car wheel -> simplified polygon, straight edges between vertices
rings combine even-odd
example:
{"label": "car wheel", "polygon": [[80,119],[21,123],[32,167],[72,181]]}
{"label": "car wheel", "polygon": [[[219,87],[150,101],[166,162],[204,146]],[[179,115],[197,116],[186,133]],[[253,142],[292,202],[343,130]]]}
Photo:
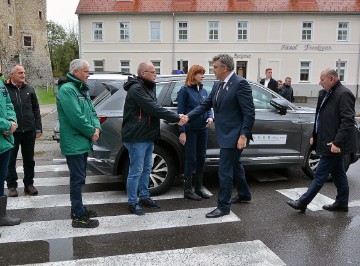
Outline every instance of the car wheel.
{"label": "car wheel", "polygon": [[[316,154],[315,150],[313,149],[311,145],[310,145],[307,150],[304,161],[302,169],[305,175],[312,179],[314,178],[314,173],[317,167],[320,160],[320,156]],[[344,158],[344,166],[346,172],[349,168],[351,159],[350,155],[344,155],[343,160]],[[328,181],[332,181],[332,178],[330,174],[327,180]]]}
{"label": "car wheel", "polygon": [[[151,195],[158,195],[164,193],[172,184],[175,177],[175,165],[174,160],[170,154],[167,151],[160,147],[155,145],[154,150],[152,155],[153,159],[153,164],[152,169],[150,174],[149,191]],[[129,168],[129,158],[127,157],[124,163],[124,166],[122,170],[122,175],[125,181],[127,179]]]}

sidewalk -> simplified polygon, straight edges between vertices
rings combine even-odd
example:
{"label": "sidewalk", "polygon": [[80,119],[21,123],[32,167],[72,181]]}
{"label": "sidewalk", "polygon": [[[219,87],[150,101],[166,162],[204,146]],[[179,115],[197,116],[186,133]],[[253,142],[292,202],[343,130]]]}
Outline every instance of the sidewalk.
{"label": "sidewalk", "polygon": [[56,111],[56,104],[48,104],[44,105],[40,105],[40,109],[41,117],[43,117],[50,113],[52,113],[55,109]]}

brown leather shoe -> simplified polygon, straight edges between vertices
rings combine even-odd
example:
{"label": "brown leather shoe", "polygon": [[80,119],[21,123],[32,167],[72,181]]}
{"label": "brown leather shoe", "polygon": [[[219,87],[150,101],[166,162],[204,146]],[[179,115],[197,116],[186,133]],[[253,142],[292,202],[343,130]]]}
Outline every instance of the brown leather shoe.
{"label": "brown leather shoe", "polygon": [[8,197],[18,197],[18,193],[16,188],[8,188]]}
{"label": "brown leather shoe", "polygon": [[33,196],[38,194],[38,192],[36,188],[32,185],[31,186],[25,187],[24,190],[25,194]]}

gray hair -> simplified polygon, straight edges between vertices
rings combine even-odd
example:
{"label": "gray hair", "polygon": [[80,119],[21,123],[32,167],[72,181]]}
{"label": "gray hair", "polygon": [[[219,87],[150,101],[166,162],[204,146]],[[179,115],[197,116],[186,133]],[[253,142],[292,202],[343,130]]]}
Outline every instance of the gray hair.
{"label": "gray hair", "polygon": [[84,67],[86,67],[84,66],[90,67],[89,63],[85,60],[83,59],[74,59],[70,64],[69,68],[69,72],[72,74],[73,74],[75,70],[80,70]]}
{"label": "gray hair", "polygon": [[327,77],[336,77],[334,78],[338,79],[338,74],[335,70],[331,68],[328,68],[324,70],[325,73]]}
{"label": "gray hair", "polygon": [[214,62],[216,61],[220,61],[221,64],[227,67],[229,71],[233,71],[234,69],[234,62],[233,57],[227,54],[220,54],[216,56],[215,55],[212,61]]}
{"label": "gray hair", "polygon": [[139,75],[143,72],[147,70],[149,65],[153,63],[150,62],[144,62],[140,63],[137,69],[137,74]]}

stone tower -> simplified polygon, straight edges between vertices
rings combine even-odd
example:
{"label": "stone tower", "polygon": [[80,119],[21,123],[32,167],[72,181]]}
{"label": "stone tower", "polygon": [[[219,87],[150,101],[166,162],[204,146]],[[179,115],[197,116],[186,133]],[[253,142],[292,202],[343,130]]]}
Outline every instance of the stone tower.
{"label": "stone tower", "polygon": [[0,0],[0,71],[8,78],[11,67],[15,64],[19,64],[23,65],[26,71],[26,77],[30,84],[35,87],[42,86],[46,86],[52,79],[52,72],[48,44],[46,27],[47,23],[46,18],[46,0]]}

